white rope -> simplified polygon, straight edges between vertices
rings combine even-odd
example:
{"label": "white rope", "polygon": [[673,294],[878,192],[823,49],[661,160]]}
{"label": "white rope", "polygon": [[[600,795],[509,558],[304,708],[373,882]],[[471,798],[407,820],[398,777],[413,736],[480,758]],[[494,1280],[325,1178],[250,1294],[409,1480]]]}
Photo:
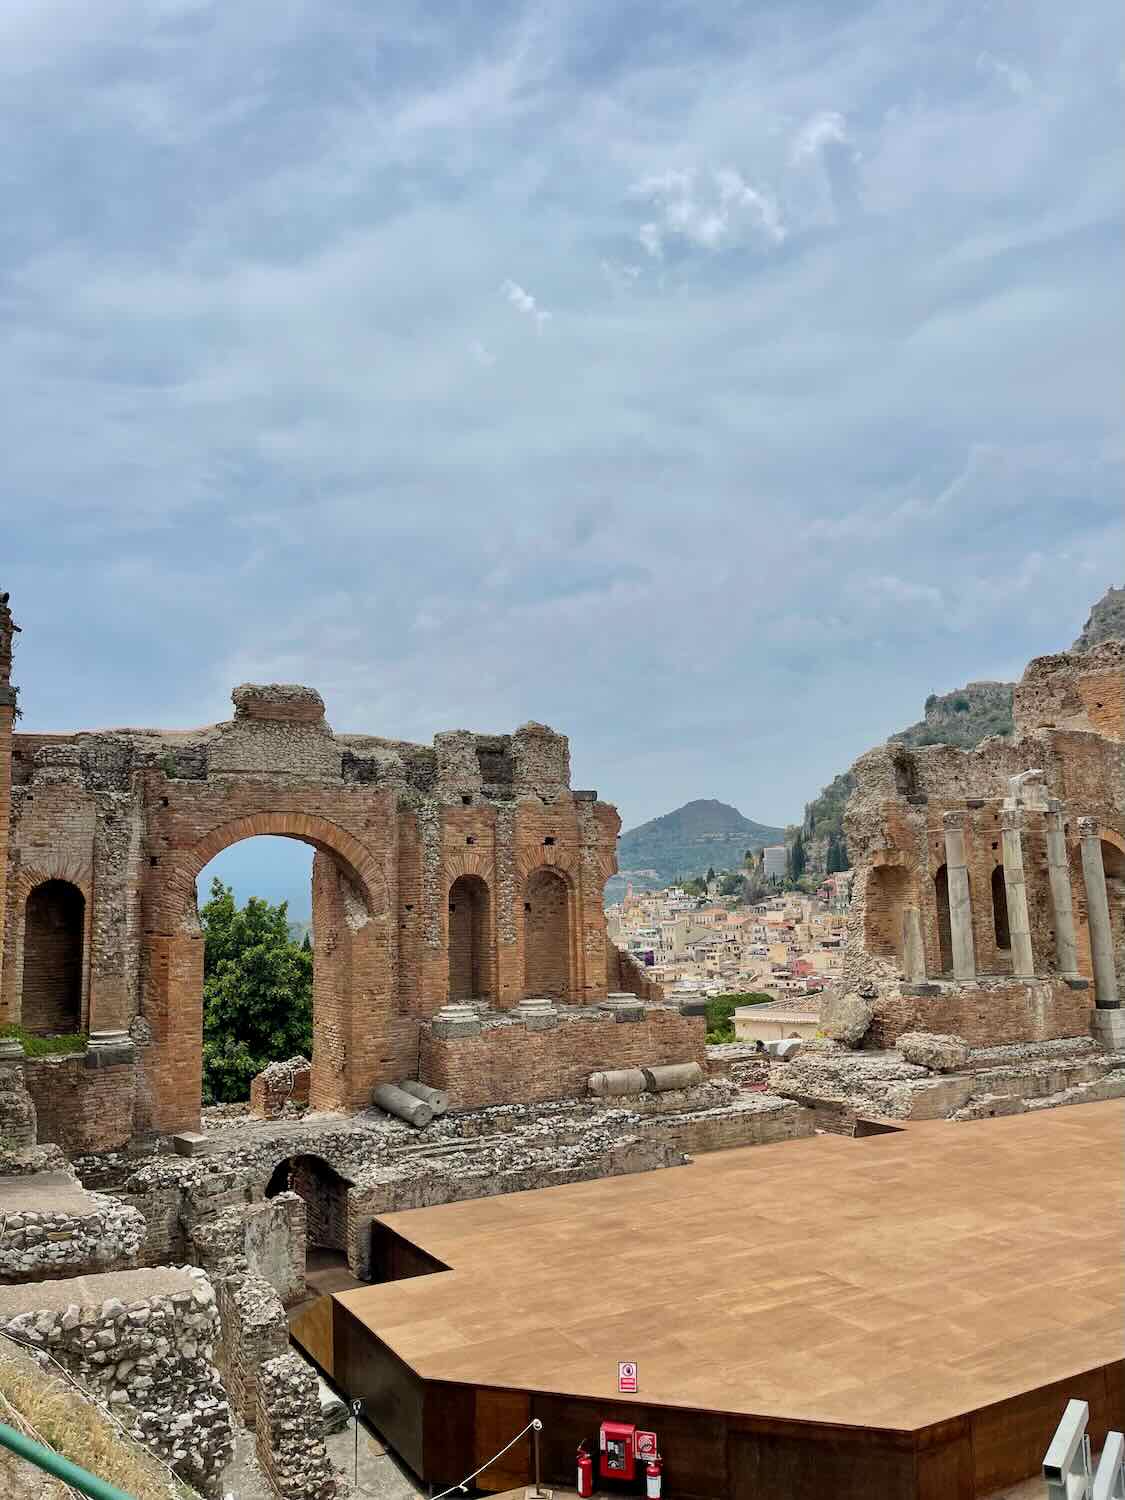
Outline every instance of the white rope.
{"label": "white rope", "polygon": [[452,1486],[438,1495],[432,1500],[442,1500],[458,1491],[467,1493],[468,1486],[478,1475],[491,1466],[508,1451],[524,1436],[530,1431],[534,1430],[538,1431],[542,1430],[542,1422],[538,1419],[534,1419],[496,1454],[458,1484]]}

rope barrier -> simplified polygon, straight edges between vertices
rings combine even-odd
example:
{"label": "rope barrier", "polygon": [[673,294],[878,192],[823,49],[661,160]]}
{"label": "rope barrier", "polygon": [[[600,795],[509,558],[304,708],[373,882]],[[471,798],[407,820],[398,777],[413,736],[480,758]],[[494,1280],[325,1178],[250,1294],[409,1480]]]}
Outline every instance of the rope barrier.
{"label": "rope barrier", "polygon": [[452,1486],[433,1498],[433,1500],[442,1500],[458,1491],[466,1493],[468,1486],[480,1473],[489,1468],[531,1430],[542,1431],[542,1422],[537,1418],[531,1421],[508,1443],[491,1458],[458,1484]]}

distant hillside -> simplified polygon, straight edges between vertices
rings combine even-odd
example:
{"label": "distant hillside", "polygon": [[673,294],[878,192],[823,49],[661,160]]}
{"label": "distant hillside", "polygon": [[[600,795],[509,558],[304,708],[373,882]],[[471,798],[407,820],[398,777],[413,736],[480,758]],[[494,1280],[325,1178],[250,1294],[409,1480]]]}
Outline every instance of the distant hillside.
{"label": "distant hillside", "polygon": [[709,867],[719,870],[741,867],[746,850],[783,840],[784,829],[749,820],[733,807],[713,799],[692,801],[676,810],[623,833],[618,841],[619,882],[630,878],[641,888],[666,884],[676,878],[705,874]]}
{"label": "distant hillside", "polygon": [[1082,631],[1071,647],[1072,651],[1085,653],[1106,639],[1125,639],[1125,588],[1110,587],[1105,594],[1094,606]]}
{"label": "distant hillside", "polygon": [[926,698],[924,719],[889,737],[889,741],[902,743],[912,748],[944,744],[966,749],[973,748],[989,735],[1010,735],[1013,729],[1012,704],[1014,683],[983,681],[967,683],[964,687],[943,695],[932,693]]}

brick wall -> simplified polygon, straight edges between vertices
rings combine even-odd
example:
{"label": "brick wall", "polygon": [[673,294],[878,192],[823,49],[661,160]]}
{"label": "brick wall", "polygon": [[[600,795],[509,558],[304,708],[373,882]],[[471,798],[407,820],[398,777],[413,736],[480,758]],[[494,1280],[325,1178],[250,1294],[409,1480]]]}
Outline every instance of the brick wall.
{"label": "brick wall", "polygon": [[288,1325],[284,1308],[273,1287],[235,1260],[225,1272],[216,1269],[211,1272],[220,1319],[221,1332],[215,1351],[215,1360],[232,1407],[253,1430],[257,1418],[258,1371],[265,1362],[285,1353],[288,1348]]}
{"label": "brick wall", "polygon": [[865,1048],[892,1048],[900,1035],[914,1030],[962,1036],[973,1047],[1089,1036],[1093,989],[1073,990],[1062,979],[1046,978],[1032,980],[992,980],[945,990],[937,996],[888,995],[874,1001],[875,1018],[864,1040]]}
{"label": "brick wall", "polygon": [[549,996],[562,1000],[573,1000],[570,951],[572,938],[569,889],[565,877],[556,871],[540,869],[534,872],[525,883],[523,909],[524,951],[524,994]]}
{"label": "brick wall", "polygon": [[39,1143],[56,1143],[71,1156],[90,1151],[115,1149],[126,1144],[133,1134],[134,1098],[137,1071],[135,1062],[96,1068],[87,1067],[84,1053],[55,1058],[27,1058],[24,1063],[25,1083],[37,1110]]}
{"label": "brick wall", "polygon": [[486,1026],[478,1037],[437,1039],[427,1025],[422,1028],[420,1081],[448,1092],[452,1108],[469,1109],[493,1104],[527,1102],[585,1095],[588,1076],[595,1071],[693,1061],[706,1067],[705,1020],[702,1016],[684,1016],[673,1010],[651,1009],[640,1022],[617,1023],[610,1012],[564,1019],[555,1028],[534,1032],[518,1022]]}
{"label": "brick wall", "polygon": [[310,1246],[340,1250],[347,1249],[347,1195],[349,1183],[317,1157],[297,1156],[290,1162],[289,1189],[300,1196],[305,1205],[305,1235]]}

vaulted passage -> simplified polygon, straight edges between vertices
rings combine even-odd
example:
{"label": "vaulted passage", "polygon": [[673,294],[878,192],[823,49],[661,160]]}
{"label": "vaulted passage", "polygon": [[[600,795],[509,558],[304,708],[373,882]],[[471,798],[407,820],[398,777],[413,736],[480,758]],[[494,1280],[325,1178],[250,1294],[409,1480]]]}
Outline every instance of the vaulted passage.
{"label": "vaulted passage", "polygon": [[347,1194],[350,1183],[321,1158],[313,1155],[299,1155],[282,1162],[276,1167],[265,1190],[266,1199],[285,1191],[295,1192],[304,1199],[307,1211],[306,1234],[308,1247],[347,1252]]}
{"label": "vaulted passage", "polygon": [[569,999],[571,990],[569,888],[564,876],[551,868],[540,868],[529,875],[525,889],[524,916],[524,994]]}
{"label": "vaulted passage", "polygon": [[31,1033],[42,1035],[77,1033],[81,1028],[83,955],[85,900],[80,890],[70,882],[52,879],[33,888],[26,901],[22,993],[22,1026]]}
{"label": "vaulted passage", "polygon": [[488,887],[481,877],[465,875],[454,881],[449,894],[449,999],[492,998],[490,951],[490,907]]}

